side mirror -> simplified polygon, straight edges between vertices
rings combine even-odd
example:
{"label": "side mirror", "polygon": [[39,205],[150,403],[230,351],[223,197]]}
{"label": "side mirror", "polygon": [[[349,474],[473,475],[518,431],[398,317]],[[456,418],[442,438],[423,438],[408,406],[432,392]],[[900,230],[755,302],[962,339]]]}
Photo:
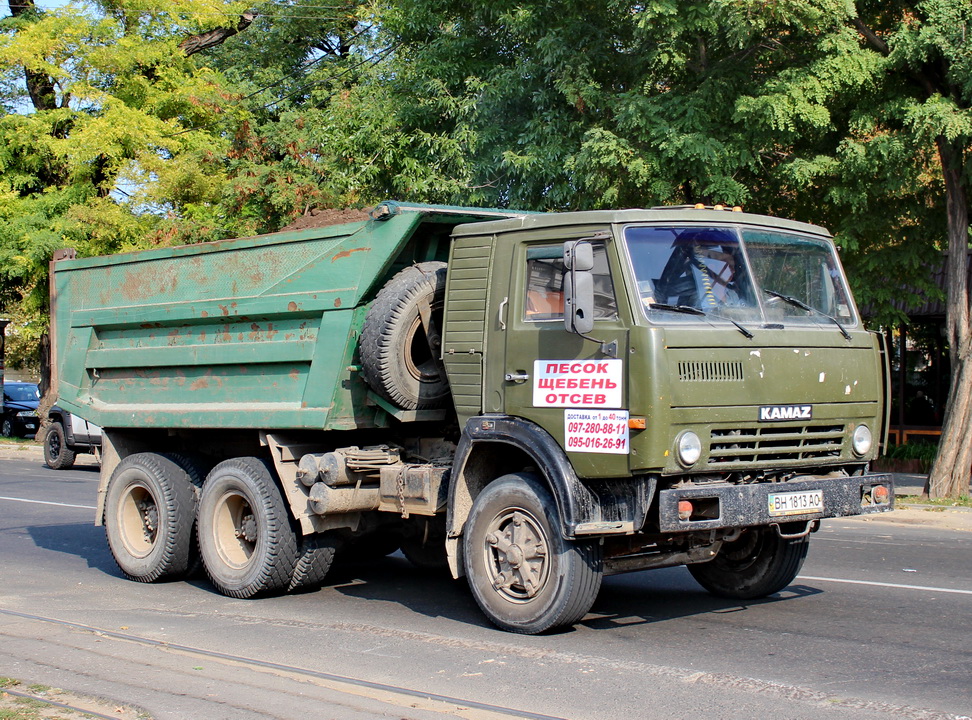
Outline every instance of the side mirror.
{"label": "side mirror", "polygon": [[590,242],[579,240],[564,243],[563,260],[566,273],[564,279],[564,313],[565,329],[570,332],[585,336],[594,330],[594,285],[591,271],[594,267],[592,246]]}

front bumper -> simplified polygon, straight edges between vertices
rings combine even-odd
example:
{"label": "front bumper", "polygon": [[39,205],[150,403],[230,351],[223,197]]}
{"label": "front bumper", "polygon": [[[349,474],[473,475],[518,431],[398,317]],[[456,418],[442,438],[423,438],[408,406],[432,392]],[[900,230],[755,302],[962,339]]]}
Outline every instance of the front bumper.
{"label": "front bumper", "polygon": [[[807,522],[816,519],[885,512],[893,509],[893,480],[891,474],[871,474],[851,477],[803,477],[786,482],[760,483],[740,485],[721,484],[690,486],[659,491],[659,524],[661,532],[691,532],[703,530],[760,526],[796,522]],[[823,509],[796,514],[774,515],[770,513],[770,494],[821,491],[823,495]],[[687,500],[701,510],[685,520],[679,518],[679,501]],[[873,487],[884,486],[887,490],[887,502],[875,502]]]}

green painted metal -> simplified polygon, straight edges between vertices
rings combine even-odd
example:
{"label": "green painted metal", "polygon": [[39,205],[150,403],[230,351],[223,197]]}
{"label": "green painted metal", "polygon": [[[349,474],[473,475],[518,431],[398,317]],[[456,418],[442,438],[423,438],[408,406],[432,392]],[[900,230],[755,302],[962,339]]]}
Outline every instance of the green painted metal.
{"label": "green painted metal", "polygon": [[[675,438],[689,428],[701,436],[707,452],[690,472],[753,471],[859,463],[877,456],[877,441],[865,458],[854,455],[848,439],[858,423],[867,424],[878,438],[883,416],[882,369],[875,337],[859,325],[848,326],[849,341],[832,324],[755,327],[751,340],[727,323],[686,325],[683,315],[649,322],[641,310],[638,290],[625,259],[622,231],[629,224],[664,224],[738,225],[787,230],[828,240],[830,234],[819,226],[745,213],[689,208],[665,208],[542,215],[456,227],[454,247],[490,244],[493,251],[484,312],[486,332],[481,354],[462,355],[465,344],[454,342],[450,370],[483,383],[481,407],[466,402],[459,413],[497,412],[524,417],[542,426],[563,447],[565,436],[563,408],[534,406],[532,377],[534,359],[595,361],[604,359],[600,344],[565,333],[562,322],[531,323],[524,319],[526,259],[552,243],[605,234],[618,307],[617,319],[597,321],[591,336],[600,341],[617,343],[617,355],[624,363],[623,409],[646,420],[646,430],[631,430],[629,455],[567,452],[575,471],[584,478],[609,478],[644,472],[678,475],[687,471],[674,460]],[[760,405],[813,404],[813,422],[803,424],[758,422]],[[680,372],[680,365],[738,368],[739,378],[698,382]],[[473,287],[474,280],[452,279],[449,291]],[[521,381],[506,381],[507,374],[528,378]],[[711,447],[727,446],[724,451],[708,453]]]}
{"label": "green painted metal", "polygon": [[372,297],[390,276],[403,266],[429,259],[446,259],[449,233],[455,224],[517,213],[439,206],[408,206],[390,202],[377,207],[372,220],[331,227],[56,263],[53,280],[54,318],[59,401],[63,406],[104,427],[178,428],[341,429],[383,426],[385,411],[369,399],[357,363],[357,338]]}

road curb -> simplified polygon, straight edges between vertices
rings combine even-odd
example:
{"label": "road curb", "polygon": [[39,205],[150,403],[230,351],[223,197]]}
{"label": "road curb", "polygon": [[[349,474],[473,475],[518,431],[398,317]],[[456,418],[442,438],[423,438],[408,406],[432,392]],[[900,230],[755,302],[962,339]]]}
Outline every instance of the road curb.
{"label": "road curb", "polygon": [[[24,460],[39,461],[42,465],[44,462],[44,451],[43,446],[38,444],[28,445],[12,443],[0,443],[0,459],[13,460],[17,459]],[[79,453],[76,460],[76,464],[81,465],[97,465],[98,463],[94,455],[83,453]]]}
{"label": "road curb", "polygon": [[0,443],[0,457],[6,458],[25,457],[35,457],[43,460],[43,447],[40,445],[28,445],[13,443]]}

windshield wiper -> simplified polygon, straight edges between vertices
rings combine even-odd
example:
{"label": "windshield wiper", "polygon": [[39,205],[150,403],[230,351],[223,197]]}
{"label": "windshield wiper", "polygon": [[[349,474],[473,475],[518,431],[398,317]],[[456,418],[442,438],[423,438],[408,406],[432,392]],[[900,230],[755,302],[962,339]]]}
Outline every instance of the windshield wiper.
{"label": "windshield wiper", "polygon": [[692,306],[682,305],[676,305],[661,303],[651,302],[647,305],[652,309],[656,309],[665,310],[706,317],[713,317],[725,320],[731,323],[748,339],[752,339],[754,335],[742,325],[733,319],[717,314],[701,310]]}
{"label": "windshield wiper", "polygon": [[651,302],[648,304],[649,308],[656,309],[665,310],[700,316],[706,316],[705,312],[692,306],[684,305],[676,305],[663,303]]}
{"label": "windshield wiper", "polygon": [[769,295],[780,299],[788,303],[804,310],[821,316],[828,319],[836,325],[846,340],[852,340],[851,336],[842,324],[838,319],[793,297],[767,289],[763,289],[763,292]]}

